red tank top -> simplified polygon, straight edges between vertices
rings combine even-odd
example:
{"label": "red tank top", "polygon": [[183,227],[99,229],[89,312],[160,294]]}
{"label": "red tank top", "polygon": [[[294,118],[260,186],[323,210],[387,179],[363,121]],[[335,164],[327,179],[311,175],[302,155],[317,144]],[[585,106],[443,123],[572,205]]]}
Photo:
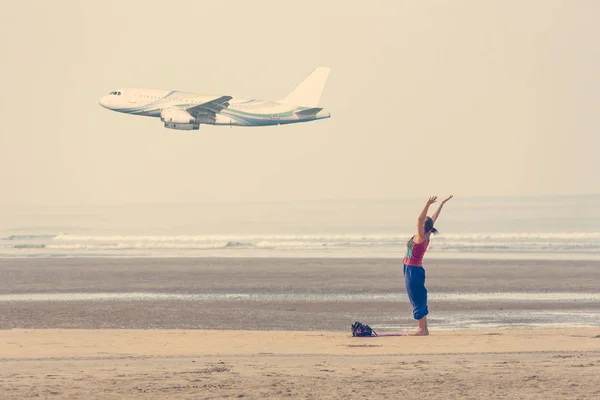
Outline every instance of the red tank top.
{"label": "red tank top", "polygon": [[405,257],[403,262],[405,265],[418,266],[422,266],[423,257],[427,249],[429,242],[428,240],[418,244],[413,242],[414,236],[407,243],[407,249]]}

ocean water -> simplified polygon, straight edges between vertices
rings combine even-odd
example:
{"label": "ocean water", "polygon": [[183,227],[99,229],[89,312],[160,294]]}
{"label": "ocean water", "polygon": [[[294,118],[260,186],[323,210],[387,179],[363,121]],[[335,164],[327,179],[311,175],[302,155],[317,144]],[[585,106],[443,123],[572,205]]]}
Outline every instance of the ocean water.
{"label": "ocean water", "polygon": [[[114,206],[13,206],[0,208],[0,257],[194,257],[213,256],[238,257],[402,257],[405,242],[414,234],[416,219],[423,205],[423,199],[369,201],[316,201],[277,203],[235,203],[133,204]],[[432,240],[427,257],[434,258],[556,259],[600,260],[600,195],[590,196],[483,198],[455,198],[446,205],[436,226],[441,233]]]}

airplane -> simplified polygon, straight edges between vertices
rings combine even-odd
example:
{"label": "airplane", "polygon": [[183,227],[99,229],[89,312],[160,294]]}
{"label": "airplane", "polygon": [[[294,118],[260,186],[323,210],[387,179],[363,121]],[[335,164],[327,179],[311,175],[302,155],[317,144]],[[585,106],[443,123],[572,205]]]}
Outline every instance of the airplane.
{"label": "airplane", "polygon": [[198,130],[201,124],[233,126],[270,126],[312,121],[328,118],[332,115],[317,105],[331,69],[325,67],[318,67],[288,95],[280,101],[246,100],[227,95],[217,96],[178,91],[141,88],[124,88],[116,90],[99,99],[99,104],[106,109],[122,113],[160,118],[165,128],[180,130]]}

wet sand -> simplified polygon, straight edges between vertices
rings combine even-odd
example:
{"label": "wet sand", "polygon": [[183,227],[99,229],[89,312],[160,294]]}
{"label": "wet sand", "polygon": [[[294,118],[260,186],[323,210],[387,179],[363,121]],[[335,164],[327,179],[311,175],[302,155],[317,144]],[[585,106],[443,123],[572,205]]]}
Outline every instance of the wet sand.
{"label": "wet sand", "polygon": [[[0,295],[54,294],[87,293],[157,293],[214,295],[216,299],[199,301],[161,300],[130,301],[125,298],[107,301],[0,301],[0,328],[71,328],[86,329],[109,328],[146,329],[219,329],[348,331],[351,323],[358,320],[377,326],[392,322],[396,325],[412,325],[411,310],[405,294],[401,261],[393,259],[281,259],[259,258],[129,259],[4,259],[0,260]],[[427,287],[432,296],[438,293],[549,292],[599,293],[600,262],[502,261],[487,261],[433,260],[427,263]],[[502,318],[514,318],[517,312],[551,310],[600,312],[600,302],[556,301],[440,301],[430,300],[431,320],[435,327],[437,316],[461,313],[468,315],[483,312],[504,313]],[[264,296],[262,301],[245,300],[225,301],[222,296],[238,293]],[[398,301],[383,300],[375,295],[397,295]],[[342,302],[334,299],[339,295],[350,296]],[[284,301],[276,296],[292,296]],[[301,296],[314,296],[310,302]],[[444,328],[440,320],[437,327]]]}

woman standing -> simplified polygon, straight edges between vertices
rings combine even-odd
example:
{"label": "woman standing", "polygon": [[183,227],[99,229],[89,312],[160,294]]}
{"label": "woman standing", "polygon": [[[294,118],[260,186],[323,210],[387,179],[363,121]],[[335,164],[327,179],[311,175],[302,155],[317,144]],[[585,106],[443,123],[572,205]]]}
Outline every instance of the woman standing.
{"label": "woman standing", "polygon": [[418,328],[416,332],[409,334],[415,336],[424,336],[429,334],[426,316],[428,315],[427,296],[427,290],[425,287],[425,271],[423,267],[423,257],[429,244],[431,233],[436,234],[439,232],[433,227],[436,221],[444,204],[452,198],[452,195],[442,201],[432,217],[427,216],[429,207],[437,201],[437,196],[430,197],[418,218],[417,227],[417,233],[407,243],[407,251],[404,260],[404,273],[406,288],[413,310],[413,317],[417,320]]}

